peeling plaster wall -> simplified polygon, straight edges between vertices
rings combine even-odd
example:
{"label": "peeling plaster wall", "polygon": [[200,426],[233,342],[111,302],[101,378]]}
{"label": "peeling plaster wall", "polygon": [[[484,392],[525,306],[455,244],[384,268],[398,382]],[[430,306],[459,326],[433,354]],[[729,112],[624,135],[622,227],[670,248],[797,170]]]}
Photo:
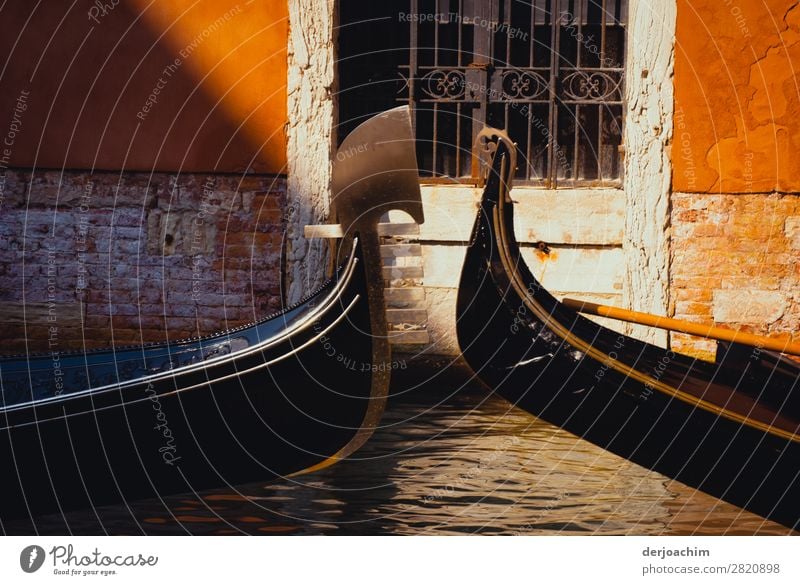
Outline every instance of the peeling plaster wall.
{"label": "peeling plaster wall", "polygon": [[[625,256],[625,268],[623,280],[623,301],[625,306],[640,311],[664,315],[668,308],[671,168],[670,147],[673,130],[673,47],[676,17],[675,0],[638,0],[631,3],[628,66],[626,85],[627,111],[625,125],[626,162],[625,171],[626,212],[623,249]],[[628,333],[644,340],[664,346],[667,342],[667,332],[629,325]]]}
{"label": "peeling plaster wall", "polygon": [[336,110],[332,96],[335,90],[335,3],[331,0],[289,0],[288,103],[288,124],[287,135],[288,171],[287,175],[288,219],[286,250],[286,298],[291,304],[321,284],[324,278],[325,248],[322,240],[306,240],[303,235],[304,225],[322,223],[327,217],[330,199],[331,163],[334,151]]}
{"label": "peeling plaster wall", "polygon": [[676,140],[675,165],[675,190],[682,192],[766,193],[774,191],[789,192],[800,191],[800,92],[798,77],[800,58],[800,3],[795,0],[734,1],[704,0],[679,0],[676,65],[676,122],[679,118],[683,126]]}
{"label": "peeling plaster wall", "polygon": [[[800,57],[800,2],[793,0],[766,0],[762,2],[695,0],[679,0],[676,36],[676,138],[673,153],[675,176],[671,218],[673,233],[671,280],[671,309],[676,317],[782,338],[800,338],[800,166],[800,85],[797,67]],[[714,355],[716,343],[674,334],[671,342],[677,350],[708,358]]]}

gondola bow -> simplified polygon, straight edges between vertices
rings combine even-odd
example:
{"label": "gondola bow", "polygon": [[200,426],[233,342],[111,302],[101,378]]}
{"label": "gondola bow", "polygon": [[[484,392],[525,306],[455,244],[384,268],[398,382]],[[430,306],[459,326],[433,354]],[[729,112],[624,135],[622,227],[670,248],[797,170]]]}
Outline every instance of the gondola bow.
{"label": "gondola bow", "polygon": [[524,263],[514,233],[513,203],[509,195],[516,164],[515,147],[504,132],[487,128],[480,137],[490,156],[490,170],[462,270],[457,305],[457,335],[466,361],[489,387],[521,408],[625,458],[790,527],[797,527],[800,516],[800,435],[800,381],[798,365],[778,355],[755,348],[721,353],[716,363],[703,362],[637,340],[598,325],[563,305],[543,287]]}
{"label": "gondola bow", "polygon": [[[197,339],[96,351],[0,357],[0,468],[4,469],[0,520],[164,495],[265,480],[320,468],[351,454],[366,441],[380,419],[387,396],[388,372],[374,365],[388,359],[384,316],[373,308],[380,303],[380,270],[369,262],[378,255],[372,225],[356,222],[338,257],[342,260],[328,282],[300,303],[252,325]],[[383,207],[391,208],[391,197],[421,205],[417,183],[409,190],[397,189],[396,157],[368,157],[371,148],[383,152],[380,141],[392,141],[393,152],[416,170],[408,109],[399,109],[364,122],[351,136],[365,154],[351,180],[369,180]],[[371,200],[341,195],[339,205],[360,216],[371,213]],[[352,167],[347,156],[339,163]]]}

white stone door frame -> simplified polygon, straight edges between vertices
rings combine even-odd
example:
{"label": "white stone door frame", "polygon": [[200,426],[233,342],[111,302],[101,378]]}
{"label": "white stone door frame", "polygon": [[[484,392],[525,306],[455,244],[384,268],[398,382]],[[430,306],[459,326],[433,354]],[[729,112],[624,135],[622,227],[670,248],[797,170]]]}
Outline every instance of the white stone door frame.
{"label": "white stone door frame", "polygon": [[322,284],[325,274],[325,243],[320,240],[307,240],[302,233],[305,225],[321,223],[327,218],[330,201],[331,168],[336,142],[335,126],[337,114],[334,96],[336,89],[336,0],[288,0],[289,10],[288,74],[287,85],[288,114],[287,137],[287,230],[284,298],[290,303],[298,302],[304,295]]}
{"label": "white stone door frame", "polygon": [[[632,0],[630,5],[626,71],[626,97],[624,190],[626,194],[626,216],[623,246],[625,258],[625,273],[623,279],[623,301],[626,306],[635,310],[662,315],[668,315],[669,300],[670,206],[672,167],[670,151],[673,133],[674,94],[673,85],[675,31],[677,6],[676,0]],[[668,343],[668,332],[631,326],[628,332],[641,339],[664,346]]]}
{"label": "white stone door frame", "polygon": [[[623,188],[626,194],[626,212],[623,247],[625,266],[623,281],[623,302],[627,307],[642,311],[667,315],[669,299],[669,253],[670,201],[672,170],[670,151],[673,129],[673,82],[676,0],[631,0],[626,71],[625,167]],[[295,301],[321,281],[326,256],[320,242],[307,242],[302,234],[305,224],[322,222],[328,212],[331,170],[336,138],[336,0],[288,0],[289,6],[287,169],[288,222],[287,245],[287,265],[288,301]],[[630,327],[630,334],[664,346],[669,336],[666,332]]]}

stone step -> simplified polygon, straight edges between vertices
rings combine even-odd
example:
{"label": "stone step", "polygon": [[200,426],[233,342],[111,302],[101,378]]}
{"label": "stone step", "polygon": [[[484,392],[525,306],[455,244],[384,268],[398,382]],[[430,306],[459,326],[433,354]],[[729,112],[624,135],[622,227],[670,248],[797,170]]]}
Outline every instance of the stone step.
{"label": "stone step", "polygon": [[427,311],[424,309],[386,309],[387,321],[391,324],[425,324],[427,321]]}
{"label": "stone step", "polygon": [[415,304],[425,300],[425,292],[423,288],[417,287],[407,287],[401,288],[386,288],[384,297],[388,308],[413,308]]}
{"label": "stone step", "polygon": [[430,337],[427,330],[421,330],[393,331],[389,332],[389,343],[394,346],[399,345],[426,345],[430,343]]}
{"label": "stone step", "polygon": [[391,266],[387,267],[383,267],[383,278],[387,280],[414,279],[419,279],[423,278],[424,274],[423,268],[420,266]]}
{"label": "stone step", "polygon": [[418,244],[390,244],[390,245],[381,245],[381,257],[387,259],[405,257],[422,257],[422,247]]}

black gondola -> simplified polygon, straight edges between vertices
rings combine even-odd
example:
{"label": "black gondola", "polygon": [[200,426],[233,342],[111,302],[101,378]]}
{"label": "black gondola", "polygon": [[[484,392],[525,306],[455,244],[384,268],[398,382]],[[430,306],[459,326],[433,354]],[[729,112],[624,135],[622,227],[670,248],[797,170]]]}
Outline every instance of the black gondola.
{"label": "black gondola", "polygon": [[504,132],[486,129],[481,137],[491,160],[487,182],[462,271],[457,304],[457,335],[466,361],[488,386],[519,407],[629,460],[787,526],[797,528],[800,521],[800,374],[797,364],[776,354],[752,348],[721,351],[717,363],[696,360],[606,329],[563,305],[543,288],[524,263],[514,235],[513,204],[509,196],[516,158],[515,147]]}
{"label": "black gondola", "polygon": [[[387,394],[389,367],[376,367],[389,359],[383,315],[376,315],[375,306],[382,307],[380,268],[369,264],[378,252],[367,248],[375,233],[352,233],[340,250],[346,258],[327,284],[297,305],[253,325],[199,339],[71,354],[59,353],[0,359],[0,468],[4,470],[0,520],[44,513],[269,479],[325,466],[349,455],[366,441],[381,417]],[[355,140],[364,158],[355,166],[344,156],[333,177],[344,177],[385,193],[402,193],[405,201],[397,205],[421,220],[421,208],[408,109],[400,108],[369,120],[354,131],[342,147]],[[371,216],[371,201],[337,190],[339,208],[346,206],[351,213]],[[368,231],[374,227],[362,222],[354,228]],[[406,162],[406,168],[398,171],[397,162]]]}

